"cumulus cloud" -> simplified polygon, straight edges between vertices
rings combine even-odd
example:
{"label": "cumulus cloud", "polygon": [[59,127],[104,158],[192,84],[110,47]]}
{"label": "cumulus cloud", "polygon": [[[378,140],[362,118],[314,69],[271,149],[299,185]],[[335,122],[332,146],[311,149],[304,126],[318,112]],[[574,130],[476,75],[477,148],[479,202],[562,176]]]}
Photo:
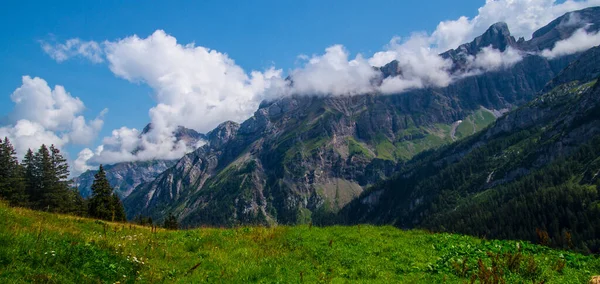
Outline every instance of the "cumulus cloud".
{"label": "cumulus cloud", "polygon": [[63,86],[57,85],[52,89],[45,80],[37,77],[22,76],[22,85],[11,94],[11,98],[14,103],[13,111],[8,116],[9,124],[0,127],[0,137],[8,137],[13,143],[19,156],[23,156],[29,148],[35,149],[44,144],[53,144],[60,149],[68,144],[88,144],[94,140],[103,124],[103,116],[107,110],[102,111],[99,116],[88,122],[81,114],[85,109],[83,102],[66,91]]}
{"label": "cumulus cloud", "polygon": [[253,113],[260,102],[260,93],[268,84],[267,80],[271,77],[280,75],[278,71],[253,72],[249,75],[230,58],[226,54],[190,43],[185,45],[178,43],[175,37],[169,35],[160,29],[146,38],[132,36],[113,42],[106,42],[105,50],[110,69],[116,75],[132,82],[146,83],[156,91],[157,105],[149,111],[153,125],[157,128],[180,125],[201,131],[207,131],[224,120],[241,121]]}
{"label": "cumulus cloud", "polygon": [[519,62],[524,58],[521,52],[509,46],[504,52],[502,52],[489,46],[484,48],[474,57],[469,58],[470,62],[470,66],[472,70],[485,72],[488,71],[492,71],[500,69],[508,68]]}
{"label": "cumulus cloud", "polygon": [[543,56],[551,59],[562,56],[584,51],[590,48],[600,45],[600,32],[594,32],[588,33],[585,28],[581,28],[576,31],[572,36],[564,40],[558,41],[555,45],[551,50],[547,49],[542,51],[541,54]]}
{"label": "cumulus cloud", "polygon": [[420,88],[428,86],[439,87],[447,86],[452,80],[448,71],[453,63],[449,60],[444,59],[434,50],[428,45],[429,39],[425,34],[415,34],[406,41],[400,44],[400,38],[394,38],[390,43],[386,51],[375,53],[369,62],[376,67],[386,60],[395,60],[398,62],[397,71],[399,72],[398,76],[386,78],[380,87],[380,91],[384,93],[398,93],[413,88]]}
{"label": "cumulus cloud", "polygon": [[359,54],[353,59],[349,61],[349,53],[342,45],[334,45],[326,49],[324,55],[314,55],[306,60],[303,67],[292,70],[290,73],[293,83],[291,92],[297,94],[326,95],[352,95],[373,92],[374,88],[371,81],[380,74]]}
{"label": "cumulus cloud", "polygon": [[77,57],[79,56],[87,59],[94,63],[99,63],[103,62],[103,51],[101,45],[94,41],[83,41],[77,38],[67,40],[64,44],[56,43],[51,43],[44,41],[40,42],[43,50],[53,59],[60,63],[73,57]]}
{"label": "cumulus cloud", "polygon": [[38,148],[43,144],[49,145],[53,144],[60,149],[61,148],[68,143],[68,138],[63,135],[59,136],[59,134],[49,130],[39,123],[23,119],[18,121],[13,125],[0,127],[0,137],[8,137],[12,142],[16,150],[18,157],[23,157],[28,149],[34,150]]}
{"label": "cumulus cloud", "polygon": [[270,86],[272,80],[281,76],[281,71],[271,68],[263,72],[253,71],[248,74],[226,54],[190,43],[186,44],[178,43],[176,38],[160,30],[145,38],[141,38],[135,35],[118,40],[104,42],[104,53],[110,69],[115,75],[131,82],[147,84],[154,89],[157,104],[148,111],[153,128],[148,132],[143,134],[133,128],[124,127],[113,131],[112,136],[104,138],[102,145],[94,151],[87,149],[81,153],[79,163],[86,159],[92,164],[154,159],[175,159],[194,149],[195,145],[186,145],[184,141],[177,141],[174,135],[175,130],[181,126],[204,132],[208,131],[218,124],[227,120],[242,121],[251,116],[264,96],[264,90]]}

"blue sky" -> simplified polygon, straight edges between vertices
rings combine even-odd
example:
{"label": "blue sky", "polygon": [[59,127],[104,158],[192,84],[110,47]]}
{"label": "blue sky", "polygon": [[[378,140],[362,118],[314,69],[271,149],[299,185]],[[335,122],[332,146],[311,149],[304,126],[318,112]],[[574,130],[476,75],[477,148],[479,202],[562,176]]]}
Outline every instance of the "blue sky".
{"label": "blue sky", "polygon": [[[85,105],[82,115],[91,120],[106,107],[109,111],[103,118],[104,124],[96,139],[87,145],[75,145],[68,143],[63,147],[69,154],[71,160],[75,159],[80,150],[87,147],[93,149],[100,144],[102,137],[111,136],[111,131],[123,126],[140,129],[151,120],[148,111],[157,104],[156,95],[159,91],[140,80],[127,80],[107,68],[107,63],[93,63],[80,56],[59,63],[43,51],[41,43],[62,43],[72,38],[101,43],[107,40],[112,42],[136,35],[144,39],[160,28],[180,44],[192,43],[224,53],[248,74],[253,70],[263,71],[273,66],[286,74],[299,67],[299,55],[323,54],[326,48],[340,43],[353,59],[360,52],[366,59],[385,49],[393,36],[400,36],[403,42],[416,32],[425,32],[429,37],[441,21],[452,20],[469,26],[469,32],[460,32],[461,26],[457,27],[459,42],[469,40],[496,20],[506,20],[525,35],[570,7],[559,7],[547,16],[531,13],[531,17],[536,17],[535,25],[518,22],[511,14],[529,4],[542,11],[549,7],[558,7],[563,1],[542,0],[524,1],[517,5],[505,0],[499,15],[493,15],[494,7],[489,7],[490,13],[481,13],[480,19],[474,19],[480,7],[486,5],[484,0],[448,1],[397,1],[379,0],[361,1],[355,0],[333,1],[210,1],[58,1],[3,1],[3,7],[0,11],[0,58],[3,70],[0,74],[0,118],[0,126],[11,122],[5,117],[14,108],[10,96],[22,83],[22,75],[43,78],[50,86],[61,85],[74,97],[79,97]],[[461,16],[466,17],[464,21],[459,20]]]}
{"label": "blue sky", "polygon": [[112,129],[125,125],[132,127],[143,127],[149,120],[147,111],[153,105],[152,90],[143,84],[133,84],[114,76],[106,67],[81,60],[57,63],[43,52],[38,41],[54,38],[60,41],[76,37],[86,40],[112,40],[136,34],[144,38],[157,29],[163,29],[183,43],[191,42],[226,53],[246,70],[263,69],[275,64],[285,70],[293,67],[298,55],[318,53],[331,44],[343,44],[353,53],[372,53],[379,50],[395,35],[407,35],[414,31],[433,30],[440,20],[456,18],[461,15],[474,15],[482,1],[311,1],[144,1],[145,5],[138,1],[60,1],[58,5],[49,1],[10,1],[0,12],[0,60],[3,64],[3,70],[0,74],[0,115],[9,112],[12,106],[9,96],[21,83],[21,76],[28,75],[44,78],[51,85],[61,84],[74,96],[80,97],[88,109],[89,115],[94,115],[106,107],[110,110],[100,136],[108,135]]}

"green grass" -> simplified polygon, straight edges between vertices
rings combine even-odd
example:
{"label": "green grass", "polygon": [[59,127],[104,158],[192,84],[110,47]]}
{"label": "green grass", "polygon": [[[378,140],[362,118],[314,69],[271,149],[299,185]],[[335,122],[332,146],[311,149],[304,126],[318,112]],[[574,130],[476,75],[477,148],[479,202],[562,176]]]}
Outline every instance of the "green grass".
{"label": "green grass", "polygon": [[396,148],[385,135],[379,134],[378,134],[375,139],[374,143],[375,147],[375,151],[377,156],[377,158],[385,160],[396,160],[395,158],[395,154]]}
{"label": "green grass", "polygon": [[232,229],[207,228],[183,231],[160,231],[152,233],[150,228],[103,222],[69,216],[49,214],[22,209],[14,209],[0,203],[0,283],[40,282],[45,283],[151,283],[187,283],[210,282],[237,283],[259,282],[264,283],[346,283],[351,282],[378,283],[465,283],[473,277],[502,277],[508,283],[538,283],[543,280],[547,283],[587,283],[591,276],[600,272],[600,261],[596,258],[515,241],[486,241],[471,237],[449,234],[434,234],[417,230],[405,231],[392,227],[360,226],[347,227],[339,226],[321,228],[304,225],[293,227],[244,227]]}
{"label": "green grass", "polygon": [[373,159],[373,156],[367,148],[361,143],[357,141],[353,138],[351,137],[347,137],[348,145],[349,155],[358,155],[363,156],[369,159]]}
{"label": "green grass", "polygon": [[420,130],[423,137],[419,138],[401,141],[396,143],[396,150],[394,154],[398,159],[409,160],[417,154],[430,149],[437,148],[448,143],[452,142],[450,135],[451,127],[450,125],[440,124],[436,124],[431,127]]}
{"label": "green grass", "polygon": [[496,119],[494,115],[489,111],[482,108],[465,118],[462,122],[457,128],[455,133],[455,137],[459,139],[467,137],[483,129],[494,122]]}

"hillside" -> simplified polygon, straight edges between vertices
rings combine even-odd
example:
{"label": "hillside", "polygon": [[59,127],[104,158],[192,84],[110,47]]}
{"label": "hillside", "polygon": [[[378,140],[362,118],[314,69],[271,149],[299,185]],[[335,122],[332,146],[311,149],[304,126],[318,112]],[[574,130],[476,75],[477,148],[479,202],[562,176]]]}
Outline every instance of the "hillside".
{"label": "hillside", "polygon": [[[409,162],[394,178],[371,188],[344,210],[344,216],[349,223],[367,222],[381,224],[393,224],[400,227],[418,227],[497,238],[536,240],[540,233],[549,234],[547,244],[559,247],[573,247],[586,252],[598,252],[600,248],[600,216],[597,174],[599,170],[600,144],[600,84],[593,80],[588,82],[589,73],[576,73],[580,75],[567,74],[573,81],[557,85],[548,92],[494,122],[490,127],[473,136],[443,148],[423,154]],[[582,57],[596,60],[577,60],[565,70],[591,70],[597,67],[600,48],[596,47],[586,52]],[[566,81],[559,77],[553,82]]]}
{"label": "hillside", "polygon": [[433,234],[422,231],[404,231],[391,227],[360,226],[319,228],[306,226],[288,227],[242,227],[234,229],[219,229],[209,228],[181,231],[165,231],[160,229],[154,234],[150,228],[126,224],[108,223],[64,215],[58,215],[15,208],[0,204],[0,283],[95,283],[101,281],[108,283],[196,283],[203,282],[246,283],[250,282],[319,283],[357,281],[375,283],[461,283],[472,280],[503,280],[507,283],[527,282],[544,283],[585,283],[600,270],[600,260],[594,257],[550,249],[525,242],[484,240],[452,234]]}
{"label": "hillside", "polygon": [[[175,214],[183,224],[194,226],[204,225],[231,226],[242,224],[270,224],[329,223],[337,212],[357,197],[367,188],[391,176],[404,167],[405,162],[424,151],[436,148],[476,133],[494,121],[498,115],[527,103],[567,66],[578,58],[580,54],[551,59],[540,56],[534,52],[571,35],[577,29],[558,24],[568,20],[568,14],[539,30],[530,41],[515,40],[504,23],[493,24],[485,33],[471,42],[441,55],[452,61],[456,72],[461,72],[466,55],[472,55],[491,45],[502,50],[509,47],[521,50],[525,54],[523,60],[510,67],[463,78],[445,88],[426,88],[399,94],[366,94],[355,96],[290,96],[263,103],[251,118],[242,123],[226,122],[207,134],[207,145],[185,156],[174,165],[151,181],[141,185],[123,201],[129,218],[141,214],[160,220],[170,213]],[[394,60],[380,69],[382,78],[403,74]],[[579,12],[590,23],[597,22],[598,7]]]}

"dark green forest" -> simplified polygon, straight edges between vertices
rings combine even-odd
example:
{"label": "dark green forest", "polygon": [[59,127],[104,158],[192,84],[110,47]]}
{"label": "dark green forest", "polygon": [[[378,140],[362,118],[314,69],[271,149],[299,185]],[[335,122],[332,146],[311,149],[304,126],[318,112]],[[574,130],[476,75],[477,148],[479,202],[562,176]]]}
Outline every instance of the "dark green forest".
{"label": "dark green forest", "polygon": [[4,199],[13,206],[23,207],[50,212],[85,216],[112,221],[126,221],[123,205],[109,184],[102,166],[99,169],[92,187],[93,193],[89,199],[82,198],[77,189],[70,184],[69,177],[69,168],[66,160],[57,148],[53,144],[49,147],[43,145],[34,153],[30,148],[20,163],[15,150],[9,139],[5,137],[0,143],[0,199]]}

